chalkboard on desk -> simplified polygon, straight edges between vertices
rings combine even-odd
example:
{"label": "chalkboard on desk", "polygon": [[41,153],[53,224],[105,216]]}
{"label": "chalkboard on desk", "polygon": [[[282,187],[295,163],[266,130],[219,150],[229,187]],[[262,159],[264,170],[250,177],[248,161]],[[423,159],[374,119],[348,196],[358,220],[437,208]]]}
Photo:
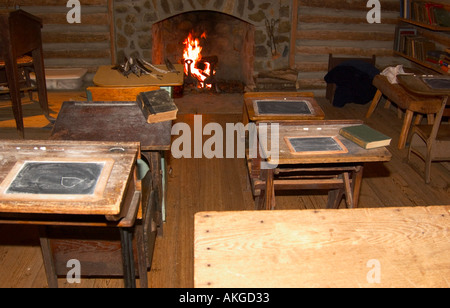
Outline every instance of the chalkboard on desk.
{"label": "chalkboard on desk", "polygon": [[299,155],[324,154],[343,154],[348,153],[347,149],[337,137],[333,136],[317,136],[315,137],[286,137],[285,140],[292,154]]}
{"label": "chalkboard on desk", "polygon": [[82,201],[100,198],[104,190],[113,166],[114,162],[110,160],[89,162],[83,161],[79,162],[73,161],[23,161],[16,164],[4,181],[1,186],[1,198],[9,200],[27,200],[38,199],[43,200],[60,200],[73,199]]}
{"label": "chalkboard on desk", "polygon": [[255,113],[258,115],[312,115],[313,111],[311,104],[305,100],[259,100],[255,102]]}
{"label": "chalkboard on desk", "polygon": [[441,77],[443,78],[437,77],[433,77],[427,78],[425,77],[421,79],[432,89],[439,90],[450,90],[450,78],[449,78]]}

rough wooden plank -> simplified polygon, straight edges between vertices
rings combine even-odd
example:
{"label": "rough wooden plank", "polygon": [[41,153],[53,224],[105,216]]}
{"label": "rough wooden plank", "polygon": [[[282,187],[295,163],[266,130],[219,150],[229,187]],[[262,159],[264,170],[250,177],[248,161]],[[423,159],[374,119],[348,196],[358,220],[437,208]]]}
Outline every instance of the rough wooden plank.
{"label": "rough wooden plank", "polygon": [[[196,215],[195,243],[195,287],[229,288],[240,287],[262,288],[295,287],[449,287],[450,263],[448,256],[450,227],[450,206],[423,208],[389,208],[346,210],[321,210],[262,212],[205,212]],[[370,280],[378,277],[372,273],[379,274],[380,281]]]}

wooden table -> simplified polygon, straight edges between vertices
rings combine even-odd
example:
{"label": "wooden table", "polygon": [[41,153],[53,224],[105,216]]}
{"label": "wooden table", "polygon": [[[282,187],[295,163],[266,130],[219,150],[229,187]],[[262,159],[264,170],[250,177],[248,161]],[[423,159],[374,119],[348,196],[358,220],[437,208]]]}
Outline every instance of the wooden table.
{"label": "wooden table", "polygon": [[195,218],[194,280],[196,288],[377,288],[435,288],[450,288],[450,244],[448,237],[450,230],[450,206],[438,206],[436,207],[388,208],[329,210],[222,212],[212,212],[198,213]]}
{"label": "wooden table", "polygon": [[[325,115],[322,109],[314,98],[314,94],[307,92],[256,92],[252,93],[246,93],[244,96],[244,103],[243,120],[244,126],[250,122],[289,122],[305,120],[324,120]],[[307,112],[285,113],[287,112],[279,113],[264,113],[259,111],[257,103],[261,101],[275,101],[281,105],[282,103],[287,101],[304,102],[307,104],[308,108]]]}
{"label": "wooden table", "polygon": [[17,59],[26,54],[31,53],[36,76],[36,80],[40,105],[45,115],[51,121],[55,120],[49,116],[49,113],[43,55],[41,34],[42,20],[24,11],[20,10],[13,11],[9,10],[0,10],[0,57],[5,61],[6,71],[6,75],[12,103],[17,129],[21,138],[24,138],[24,128],[19,80],[19,71],[17,65]]}
{"label": "wooden table", "polygon": [[[126,77],[116,70],[111,69],[114,66],[100,66],[95,76],[93,81],[96,87],[88,88],[88,100],[92,101],[99,100],[108,100],[102,98],[105,94],[109,96],[112,94],[108,92],[114,92],[114,95],[124,96],[128,98],[123,100],[131,100],[127,97],[134,97],[133,101],[140,92],[150,91],[161,88],[166,89],[170,94],[174,93],[173,88],[182,86],[184,83],[184,66],[180,64],[175,64],[175,69],[180,73],[173,73],[161,74],[161,80],[150,75],[143,75],[139,77],[133,74]],[[156,67],[167,70],[166,66],[160,65],[156,65]],[[90,99],[89,96],[93,96]]]}
{"label": "wooden table", "polygon": [[[364,167],[364,163],[385,162],[391,160],[391,155],[385,147],[370,150],[366,150],[343,137],[339,133],[340,129],[347,126],[361,125],[361,121],[306,121],[293,124],[283,123],[279,125],[278,144],[272,138],[271,126],[266,130],[259,129],[258,138],[263,150],[262,156],[251,160],[250,173],[254,181],[253,185],[260,193],[256,195],[256,208],[269,210],[276,208],[275,195],[275,190],[316,189],[325,189],[329,191],[329,199],[328,208],[336,208],[345,194],[348,207],[353,208],[358,206]],[[344,151],[303,152],[293,153],[287,140],[292,137],[299,138],[317,138],[328,137],[335,138]],[[261,170],[263,161],[274,166]],[[278,153],[278,157],[274,157],[271,153]]]}
{"label": "wooden table", "polygon": [[[61,264],[59,258],[60,251],[51,246],[46,231],[56,225],[74,233],[76,227],[114,228],[119,230],[121,238],[119,249],[122,260],[116,263],[118,274],[123,275],[127,287],[135,287],[135,266],[132,239],[135,221],[141,201],[141,186],[136,174],[136,162],[140,157],[140,147],[138,143],[82,142],[58,141],[3,141],[0,145],[0,156],[2,163],[0,167],[0,223],[9,224],[32,224],[41,226],[41,245],[49,287],[58,287],[57,276],[67,272],[67,260]],[[98,162],[102,168],[101,174],[91,166],[85,170],[80,170],[80,165],[91,165]],[[95,179],[93,173],[98,180],[93,184],[95,190],[84,191],[86,185]],[[140,265],[139,272],[141,278],[146,280],[147,273]],[[82,264],[82,274],[88,267],[91,260]],[[142,249],[138,249],[139,259],[143,258]],[[82,263],[81,254],[77,254],[71,258],[79,258]]]}

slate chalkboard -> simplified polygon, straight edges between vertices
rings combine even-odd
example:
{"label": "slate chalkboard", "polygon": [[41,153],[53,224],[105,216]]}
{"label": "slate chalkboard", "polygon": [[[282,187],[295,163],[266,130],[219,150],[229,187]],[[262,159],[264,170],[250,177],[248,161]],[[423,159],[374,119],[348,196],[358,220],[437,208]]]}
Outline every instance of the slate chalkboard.
{"label": "slate chalkboard", "polygon": [[257,112],[261,115],[272,115],[270,114],[279,115],[289,115],[293,114],[306,115],[312,115],[312,111],[310,106],[307,101],[301,100],[296,101],[292,100],[261,100],[256,102],[256,108]]}
{"label": "slate chalkboard", "polygon": [[450,89],[450,78],[423,78],[423,80],[430,88],[438,90],[438,89],[441,90]]}
{"label": "slate chalkboard", "polygon": [[22,194],[67,195],[94,195],[96,186],[105,164],[103,163],[83,163],[61,162],[26,162],[21,169],[6,191],[6,194]]}
{"label": "slate chalkboard", "polygon": [[286,140],[292,153],[297,154],[305,154],[313,152],[326,154],[333,153],[347,153],[347,150],[343,144],[335,137],[294,137],[292,138],[287,138]]}

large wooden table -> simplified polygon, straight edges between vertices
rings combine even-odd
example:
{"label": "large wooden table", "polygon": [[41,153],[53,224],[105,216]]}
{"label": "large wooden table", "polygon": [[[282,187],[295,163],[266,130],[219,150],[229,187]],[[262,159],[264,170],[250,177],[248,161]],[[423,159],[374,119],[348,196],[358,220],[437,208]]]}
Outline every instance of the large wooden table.
{"label": "large wooden table", "polygon": [[[329,199],[328,208],[338,207],[343,195],[345,195],[348,208],[354,208],[358,206],[364,167],[365,163],[386,162],[392,158],[390,152],[384,147],[368,150],[362,148],[338,134],[340,129],[347,126],[361,125],[361,121],[305,121],[296,123],[283,123],[279,125],[279,131],[278,140],[272,138],[272,124],[268,125],[268,130],[259,130],[258,136],[263,155],[249,160],[249,169],[255,195],[257,208],[270,210],[276,208],[275,190],[316,189],[329,190]],[[339,153],[331,151],[317,152],[307,152],[293,153],[288,144],[287,139],[293,137],[335,137],[345,147],[346,153]],[[262,167],[262,162],[273,166]],[[278,157],[273,157],[276,152]]]}
{"label": "large wooden table", "polygon": [[[114,250],[118,255],[111,251],[107,254],[109,258],[116,257],[115,273],[124,277],[126,287],[135,286],[135,260],[133,252],[133,237],[135,222],[141,202],[141,184],[137,178],[136,163],[140,156],[140,147],[138,143],[51,141],[1,141],[0,149],[0,223],[9,224],[32,224],[41,226],[40,240],[49,287],[58,287],[57,276],[67,272],[67,259],[61,263],[58,256],[67,257],[68,246],[58,250],[50,244],[47,231],[54,227],[59,227],[69,231],[70,236],[74,236],[76,228],[94,228],[100,233],[100,229],[111,228],[120,232],[120,240]],[[84,170],[70,169],[66,164],[104,163],[103,170],[95,185],[97,188],[94,193],[79,193],[79,189],[92,180],[91,173],[92,169]],[[90,251],[88,261],[82,260],[80,252],[69,257],[82,261],[82,273],[86,273],[92,262],[92,251]],[[66,165],[63,171],[49,173],[49,164]],[[102,272],[108,260],[102,259],[101,263],[95,265],[98,273]],[[40,173],[33,172],[35,166],[25,169],[26,164],[37,164],[48,164],[36,170]],[[144,266],[139,268],[139,274],[145,282],[147,273]],[[142,251],[137,244],[139,257],[144,260]],[[32,190],[23,191],[25,186]],[[27,170],[27,174],[22,174],[22,170]],[[15,184],[19,179],[21,185]]]}
{"label": "large wooden table", "polygon": [[437,207],[391,208],[286,211],[212,212],[198,213],[195,218],[195,287],[200,288],[329,288],[394,288],[450,287],[450,240],[450,206],[438,206]]}

